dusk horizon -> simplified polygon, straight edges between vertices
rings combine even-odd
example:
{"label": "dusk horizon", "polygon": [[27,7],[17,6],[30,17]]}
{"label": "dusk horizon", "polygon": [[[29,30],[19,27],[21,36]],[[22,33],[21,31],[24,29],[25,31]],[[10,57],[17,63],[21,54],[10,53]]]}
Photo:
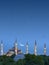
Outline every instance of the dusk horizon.
{"label": "dusk horizon", "polygon": [[14,46],[15,39],[16,41],[17,39],[18,47],[20,50],[21,48],[24,54],[25,52],[25,46],[21,46],[20,48],[20,44],[21,44],[25,45],[28,41],[29,47],[29,51],[32,55],[34,52],[34,44],[36,39],[37,47],[37,53],[39,54],[43,54],[44,47],[44,43],[46,43],[46,50],[47,50],[46,54],[49,55],[49,0],[0,0],[0,43],[2,39],[3,40],[4,48],[4,52],[6,52]]}

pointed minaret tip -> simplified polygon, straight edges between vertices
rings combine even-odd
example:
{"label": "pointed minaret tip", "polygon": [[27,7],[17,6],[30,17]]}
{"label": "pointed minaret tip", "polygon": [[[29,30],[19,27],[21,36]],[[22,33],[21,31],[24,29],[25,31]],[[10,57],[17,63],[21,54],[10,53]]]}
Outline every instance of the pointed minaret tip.
{"label": "pointed minaret tip", "polygon": [[46,43],[44,43],[44,48],[46,48]]}
{"label": "pointed minaret tip", "polygon": [[3,44],[3,40],[2,39],[0,43]]}
{"label": "pointed minaret tip", "polygon": [[35,45],[37,45],[36,40],[35,41]]}
{"label": "pointed minaret tip", "polygon": [[25,44],[28,45],[28,42]]}
{"label": "pointed minaret tip", "polygon": [[15,43],[17,43],[17,39],[16,38]]}

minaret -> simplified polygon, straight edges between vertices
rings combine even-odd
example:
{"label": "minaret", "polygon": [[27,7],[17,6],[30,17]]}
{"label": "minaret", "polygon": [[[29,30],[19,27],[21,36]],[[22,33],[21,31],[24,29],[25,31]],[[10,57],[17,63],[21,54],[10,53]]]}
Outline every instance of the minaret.
{"label": "minaret", "polygon": [[3,42],[1,40],[0,49],[0,55],[3,55]]}
{"label": "minaret", "polygon": [[34,50],[34,54],[37,55],[37,48],[36,39],[35,41]]}
{"label": "minaret", "polygon": [[28,54],[28,41],[26,44],[26,54]]}
{"label": "minaret", "polygon": [[18,49],[17,46],[17,41],[15,41],[15,55],[19,54],[17,52]]}
{"label": "minaret", "polygon": [[46,44],[44,44],[44,55],[46,55]]}

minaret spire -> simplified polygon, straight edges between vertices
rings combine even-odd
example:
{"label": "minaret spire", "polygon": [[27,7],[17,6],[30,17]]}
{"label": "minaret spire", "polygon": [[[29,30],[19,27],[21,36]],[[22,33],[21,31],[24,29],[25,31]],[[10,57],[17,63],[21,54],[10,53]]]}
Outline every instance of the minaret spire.
{"label": "minaret spire", "polygon": [[18,44],[17,43],[17,39],[15,42],[15,46],[14,44],[15,48],[15,55],[19,54],[17,53],[18,47],[17,49]]}
{"label": "minaret spire", "polygon": [[26,44],[26,54],[28,54],[28,41]]}
{"label": "minaret spire", "polygon": [[34,51],[34,54],[37,55],[37,44],[35,39]]}
{"label": "minaret spire", "polygon": [[46,55],[46,42],[44,45],[44,55]]}
{"label": "minaret spire", "polygon": [[1,41],[0,48],[0,54],[3,55],[3,41]]}

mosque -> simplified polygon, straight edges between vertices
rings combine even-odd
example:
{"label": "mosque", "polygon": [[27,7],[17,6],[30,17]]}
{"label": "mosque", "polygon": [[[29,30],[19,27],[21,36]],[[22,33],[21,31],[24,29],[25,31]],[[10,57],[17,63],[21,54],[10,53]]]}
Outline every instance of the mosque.
{"label": "mosque", "polygon": [[[12,56],[13,54],[18,55],[24,54],[22,53],[22,50],[18,49],[18,45],[17,41],[15,41],[14,45],[15,46],[10,49],[9,50],[5,55],[8,56]],[[3,46],[3,42],[1,40],[0,47],[0,55],[4,55],[4,53],[3,48],[4,50]],[[37,44],[35,40],[34,47],[34,54],[37,55]],[[25,54],[28,54],[29,52],[29,46],[27,42],[26,44],[26,48],[25,46],[26,50],[26,53]],[[44,55],[46,55],[46,44],[44,44]]]}

